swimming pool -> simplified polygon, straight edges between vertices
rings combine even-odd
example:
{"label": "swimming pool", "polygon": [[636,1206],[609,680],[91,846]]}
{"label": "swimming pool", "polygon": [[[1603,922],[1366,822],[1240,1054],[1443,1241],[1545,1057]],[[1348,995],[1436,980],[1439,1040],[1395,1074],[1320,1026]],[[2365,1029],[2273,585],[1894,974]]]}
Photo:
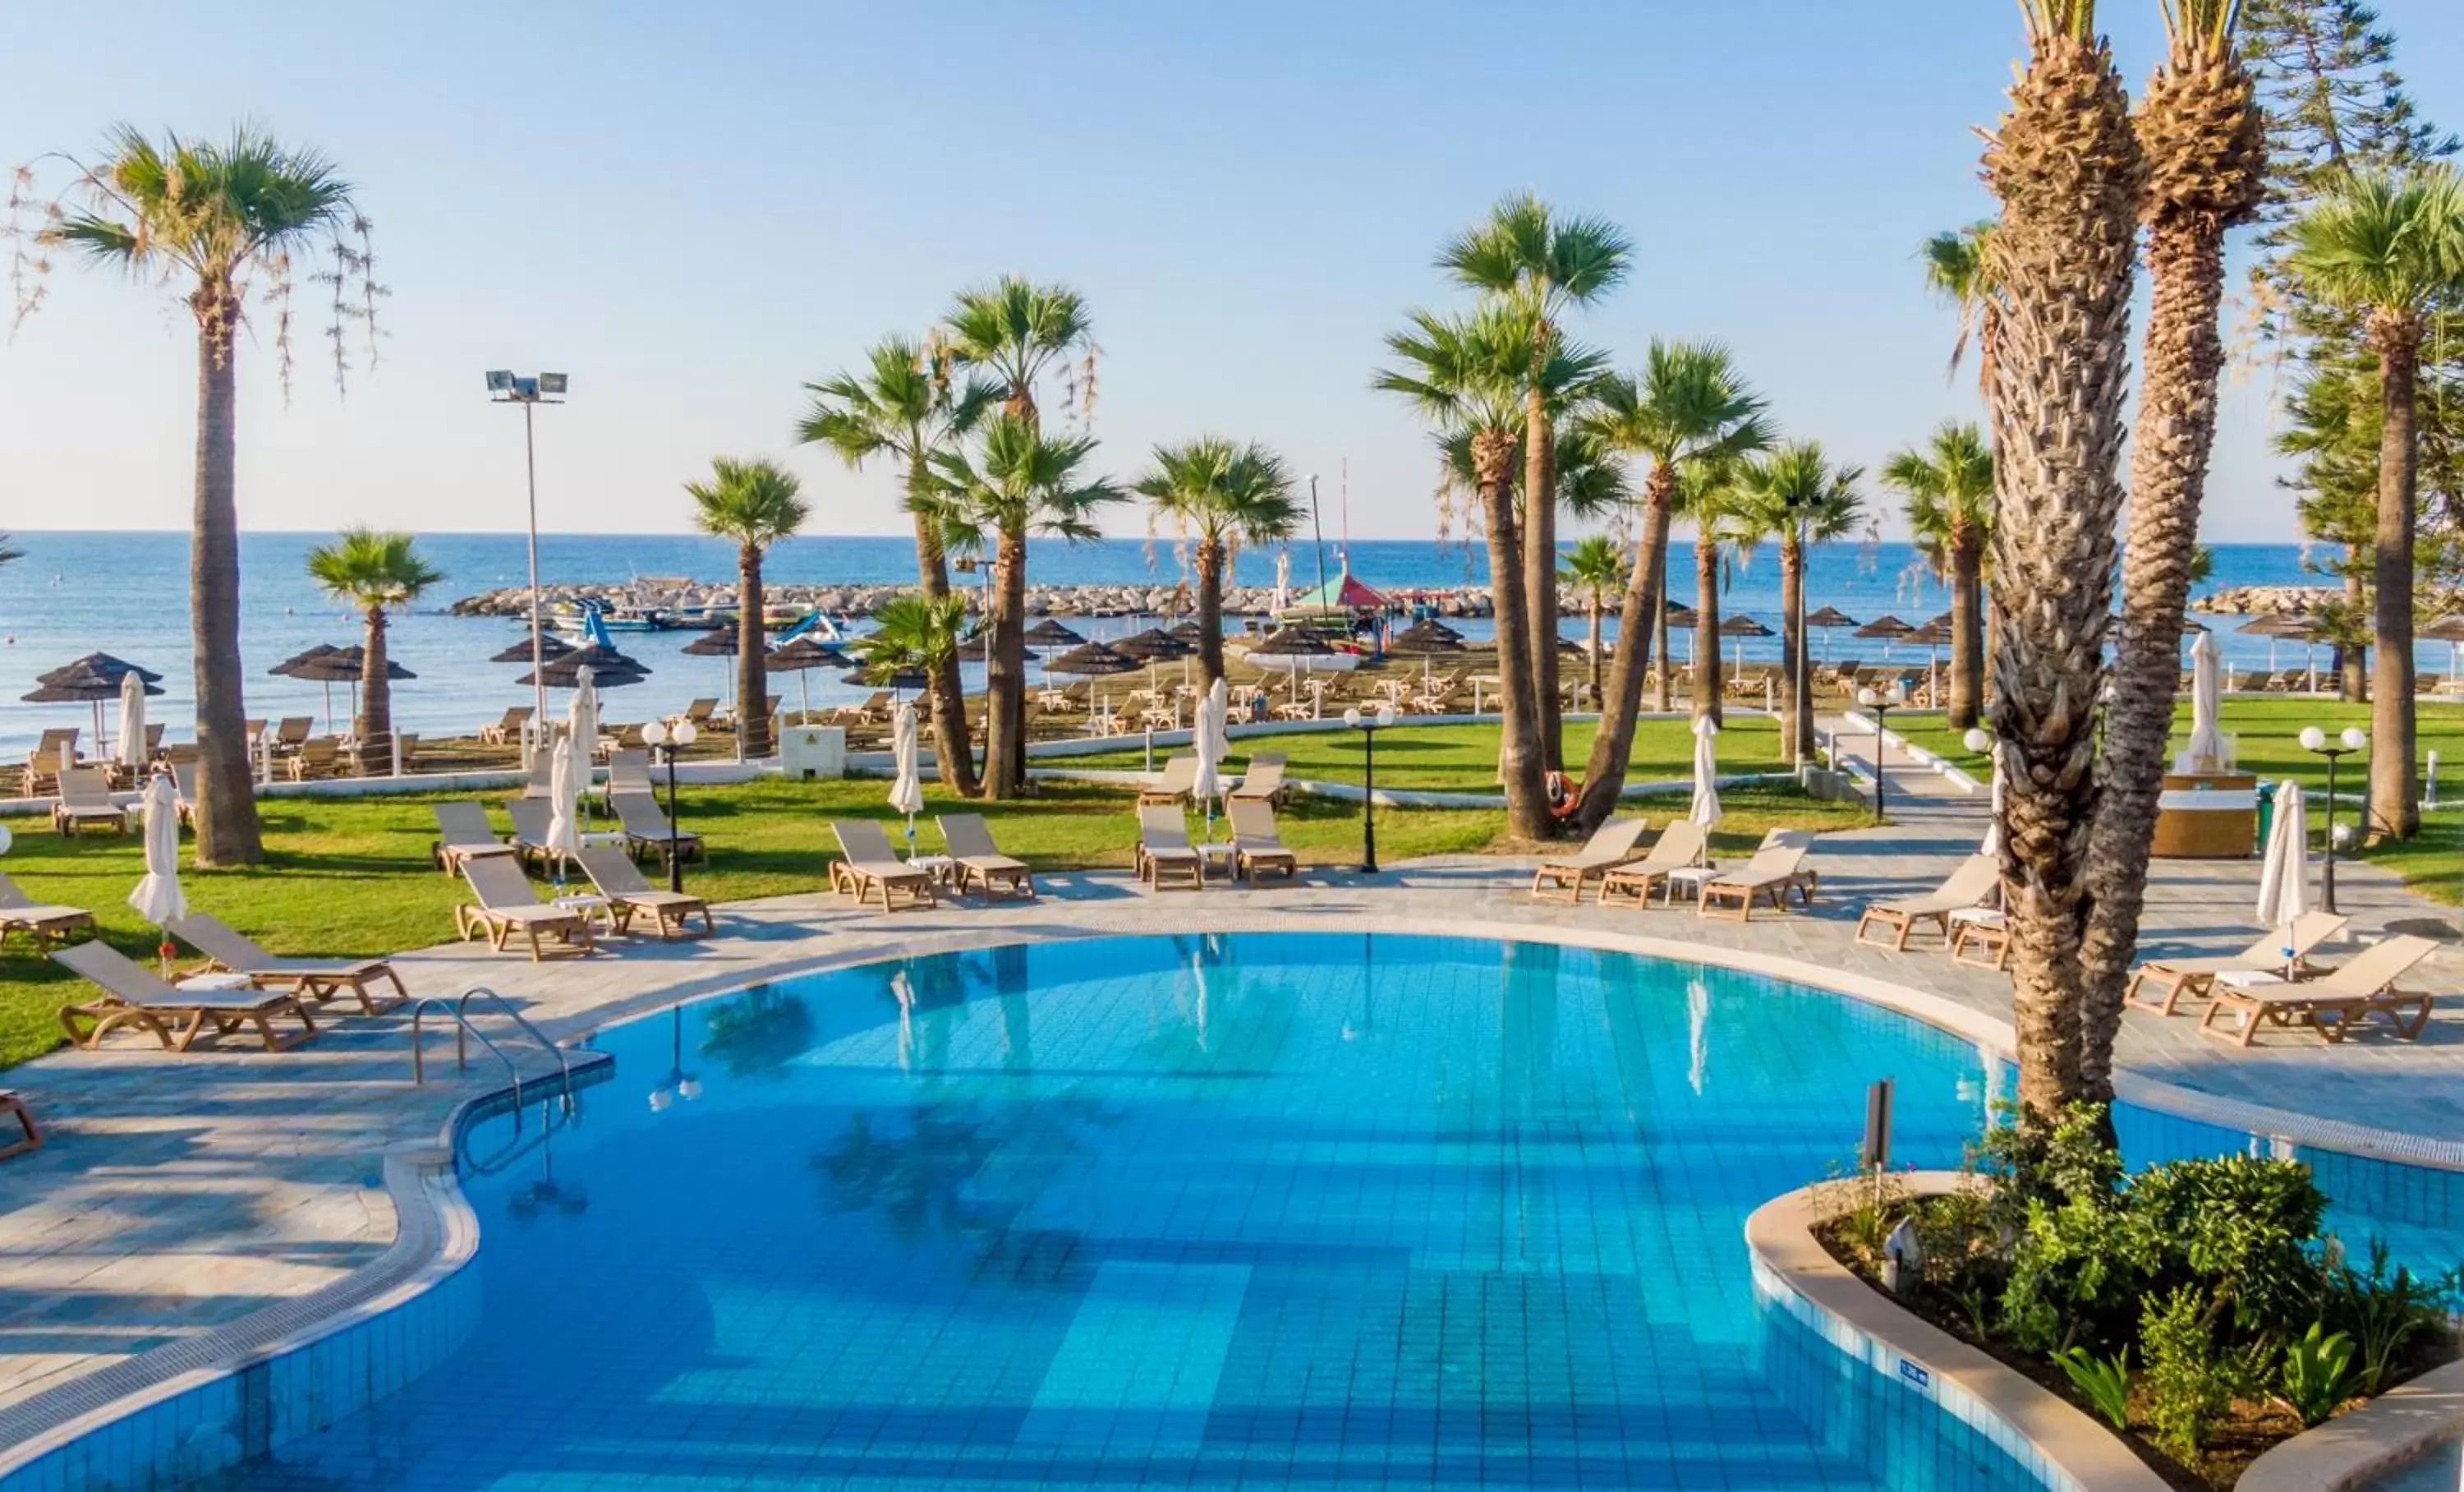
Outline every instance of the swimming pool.
{"label": "swimming pool", "polygon": [[[520,1145],[501,1118],[473,1128],[468,1150],[502,1167],[464,1181],[481,1221],[478,1329],[455,1356],[395,1396],[216,1481],[218,1487],[594,1488],[1599,1484],[1740,1488],[2007,1487],[2032,1484],[1999,1451],[1912,1421],[1932,1409],[1842,1365],[1783,1313],[1756,1308],[1741,1231],[1747,1213],[1852,1153],[1870,1079],[1898,1079],[1897,1160],[1949,1165],[1981,1124],[1995,1074],[1968,1044],[1896,1013],[1756,975],[1549,945],[1389,935],[1243,935],[1058,943],[876,965],[754,989],[604,1033],[616,1074],[545,1147]],[[2134,1155],[2239,1144],[2237,1137],[2134,1115]],[[2448,1191],[2398,1189],[2387,1201],[2406,1230],[2454,1226]]]}

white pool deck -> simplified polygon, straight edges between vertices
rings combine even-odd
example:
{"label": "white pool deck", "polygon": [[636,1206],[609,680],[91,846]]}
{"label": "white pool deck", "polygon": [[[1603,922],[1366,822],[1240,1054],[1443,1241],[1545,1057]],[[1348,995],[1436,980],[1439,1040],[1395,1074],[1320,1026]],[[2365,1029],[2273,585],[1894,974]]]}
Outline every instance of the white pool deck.
{"label": "white pool deck", "polygon": [[[393,1236],[394,1217],[379,1176],[386,1145],[431,1139],[457,1102],[501,1083],[478,1065],[457,1081],[447,1036],[430,1032],[430,1084],[409,1085],[407,1018],[341,1015],[314,1042],[285,1055],[230,1049],[178,1056],[128,1039],[102,1053],[59,1052],[6,1073],[50,1127],[44,1149],[0,1166],[0,1411],[144,1351],[311,1291],[377,1258]],[[923,913],[859,912],[823,892],[727,907],[716,938],[673,944],[622,943],[596,958],[539,965],[447,944],[398,960],[415,994],[451,994],[480,983],[502,992],[557,1037],[780,973],[1019,940],[1209,930],[1391,927],[1407,931],[1660,941],[1669,950],[1824,980],[1902,988],[1964,1027],[1990,1035],[2010,1017],[2006,977],[1954,966],[1931,946],[1899,954],[1852,943],[1856,910],[1871,898],[1931,887],[1983,833],[1985,803],[1951,792],[1932,773],[1897,759],[1888,768],[1893,825],[1823,838],[1815,857],[1823,890],[1812,915],[1757,916],[1749,924],[1699,920],[1689,911],[1609,909],[1531,900],[1528,862],[1469,857],[1410,862],[1376,878],[1316,870],[1293,885],[1151,894],[1118,872],[1044,877],[1045,899],[1033,904],[950,903]],[[2455,913],[2406,893],[2389,876],[2357,866],[2340,873],[2341,902],[2362,937],[2391,926],[2442,932],[2448,941],[2418,981],[2459,995],[2413,1044],[2376,1032],[2333,1049],[2304,1035],[2274,1034],[2243,1052],[2198,1035],[2194,1016],[2127,1015],[2118,1052],[2140,1098],[2153,1082],[2191,1091],[2190,1109],[2303,1138],[2411,1137],[2447,1164],[2464,1164],[2464,947],[2454,942]],[[2158,951],[2229,951],[2255,936],[2255,864],[2163,863],[2152,883],[2143,946]],[[1871,735],[1844,734],[1851,754],[1871,752]]]}

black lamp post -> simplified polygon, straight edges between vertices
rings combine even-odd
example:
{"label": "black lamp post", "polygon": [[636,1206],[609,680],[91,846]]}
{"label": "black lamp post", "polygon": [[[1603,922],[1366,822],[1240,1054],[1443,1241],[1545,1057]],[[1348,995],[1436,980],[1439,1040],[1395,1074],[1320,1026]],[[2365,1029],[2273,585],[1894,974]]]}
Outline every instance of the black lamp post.
{"label": "black lamp post", "polygon": [[1885,689],[1878,690],[1869,686],[1858,691],[1857,701],[1873,712],[1876,721],[1874,763],[1875,786],[1875,822],[1880,825],[1884,816],[1886,734],[1886,720],[1888,711],[1904,703],[1906,697],[1904,686],[1895,679]]}
{"label": "black lamp post", "polygon": [[1363,732],[1365,752],[1364,790],[1364,853],[1360,869],[1363,874],[1377,874],[1374,825],[1375,775],[1375,737],[1376,732],[1393,724],[1396,719],[1392,704],[1380,703],[1372,713],[1366,714],[1356,707],[1346,708],[1343,719],[1346,725]]}
{"label": "black lamp post", "polygon": [[676,763],[684,748],[693,744],[697,737],[697,729],[690,720],[679,720],[671,724],[653,721],[643,726],[643,740],[656,760],[664,762],[666,768],[668,836],[666,855],[671,892],[679,893],[683,891],[677,808],[677,785]]}
{"label": "black lamp post", "polygon": [[2366,734],[2357,727],[2347,727],[2332,744],[2321,728],[2313,726],[2302,730],[2299,738],[2302,747],[2326,758],[2328,765],[2325,813],[2325,851],[2321,878],[2321,903],[2323,911],[2337,912],[2334,873],[2336,849],[2335,828],[2337,763],[2343,756],[2365,750],[2369,743]]}

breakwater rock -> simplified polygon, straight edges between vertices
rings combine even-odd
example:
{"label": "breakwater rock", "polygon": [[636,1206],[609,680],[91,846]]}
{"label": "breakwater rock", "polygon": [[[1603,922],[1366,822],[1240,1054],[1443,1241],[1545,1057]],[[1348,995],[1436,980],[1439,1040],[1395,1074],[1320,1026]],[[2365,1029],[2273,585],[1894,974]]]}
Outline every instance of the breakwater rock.
{"label": "breakwater rock", "polygon": [[2190,600],[2189,609],[2195,612],[2228,614],[2310,614],[2342,596],[2341,586],[2234,586]]}
{"label": "breakwater rock", "polygon": [[[542,587],[543,601],[550,612],[575,610],[588,600],[613,611],[655,611],[679,618],[679,625],[691,625],[690,615],[736,606],[736,585],[658,580],[602,584],[561,584]],[[1196,595],[1188,586],[1081,585],[1029,586],[1026,600],[1030,614],[1063,616],[1170,615],[1194,612]],[[764,586],[765,603],[772,609],[818,610],[834,616],[868,616],[885,600],[914,590],[913,586],[781,584]],[[501,617],[527,616],[530,595],[527,587],[508,587],[457,599],[448,609],[451,614]],[[1415,593],[1414,600],[1446,616],[1486,616],[1491,599],[1483,588],[1464,587]],[[1226,589],[1223,607],[1227,614],[1264,616],[1272,612],[1275,596],[1270,588],[1239,587]],[[981,589],[974,584],[957,587],[971,610],[980,609]],[[1560,603],[1570,608],[1575,604],[1570,592]]]}

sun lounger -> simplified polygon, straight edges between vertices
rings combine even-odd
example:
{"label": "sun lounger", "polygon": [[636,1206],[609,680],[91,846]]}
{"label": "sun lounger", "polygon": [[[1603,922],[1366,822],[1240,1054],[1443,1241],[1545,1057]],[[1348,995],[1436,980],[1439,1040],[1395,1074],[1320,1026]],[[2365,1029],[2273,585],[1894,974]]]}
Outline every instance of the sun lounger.
{"label": "sun lounger", "polygon": [[1870,929],[1880,926],[1894,951],[1903,950],[1912,932],[1921,923],[1933,923],[1947,946],[1951,936],[1950,914],[1984,904],[1999,892],[1999,863],[1997,857],[1975,854],[1968,857],[1935,891],[1920,897],[1889,900],[1868,903],[1860,917],[1855,936],[1857,943],[1881,946],[1886,939],[1867,936]]}
{"label": "sun lounger", "polygon": [[60,834],[71,835],[89,825],[104,825],[122,835],[128,830],[127,811],[112,799],[103,771],[93,767],[64,769],[58,773],[58,796],[51,811],[54,826]]}
{"label": "sun lounger", "polygon": [[183,826],[194,824],[200,802],[197,781],[197,768],[193,760],[174,760],[169,763],[169,771],[173,782],[175,813],[178,820]]}
{"label": "sun lounger", "polygon": [[553,796],[553,772],[556,756],[563,749],[561,739],[541,746],[534,751],[527,771],[522,797],[545,799]]}
{"label": "sun lounger", "polygon": [[489,820],[484,805],[474,801],[453,800],[433,803],[430,808],[440,833],[430,854],[435,864],[448,875],[457,874],[465,861],[474,857],[517,855],[516,848],[499,837]]}
{"label": "sun lounger", "polygon": [[1140,786],[1138,802],[1177,804],[1190,795],[1197,780],[1198,759],[1194,754],[1184,753],[1170,757],[1155,781]]}
{"label": "sun lounger", "polygon": [[[289,957],[273,954],[210,915],[199,913],[177,919],[166,925],[171,933],[208,957],[213,969],[245,976],[261,989],[288,989],[328,1005],[341,991],[349,990],[366,1014],[381,1014],[407,1002],[409,996],[398,974],[386,959]],[[391,996],[373,993],[370,987],[380,980],[392,986]]]}
{"label": "sun lounger", "polygon": [[548,951],[542,935],[560,943],[563,951],[584,956],[595,950],[595,941],[585,909],[539,902],[531,883],[513,855],[466,857],[459,867],[477,902],[455,907],[456,935],[463,940],[484,932],[495,949],[501,952],[516,932],[525,935],[533,962],[542,962]]}
{"label": "sun lounger", "polygon": [[1286,773],[1287,758],[1280,753],[1260,753],[1249,758],[1239,783],[1226,796],[1279,803],[1286,792]]}
{"label": "sun lounger", "polygon": [[874,820],[836,820],[830,825],[843,857],[831,864],[832,890],[853,896],[860,907],[877,891],[885,913],[898,909],[898,898],[905,895],[911,907],[937,905],[933,873],[898,858],[882,826]]}
{"label": "sun lounger", "polygon": [[665,857],[671,849],[682,859],[706,859],[705,848],[700,835],[674,828],[668,814],[649,791],[613,793],[608,804],[627,838],[627,850],[638,859],[649,854]]}
{"label": "sun lounger", "polygon": [[604,791],[605,796],[626,793],[652,794],[655,788],[650,773],[649,751],[645,748],[618,750],[609,755],[607,766],[607,779]]}
{"label": "sun lounger", "polygon": [[[315,1035],[315,1020],[295,992],[253,988],[200,990],[172,985],[98,939],[53,951],[52,958],[104,990],[103,999],[63,1006],[58,1016],[72,1043],[91,1051],[111,1029],[125,1024],[152,1033],[166,1049],[187,1052],[202,1035],[219,1035],[253,1027],[269,1051],[285,1051]],[[279,1035],[272,1022],[278,1016],[296,1017],[305,1029],[297,1034]]]}
{"label": "sun lounger", "polygon": [[332,736],[318,736],[302,742],[288,759],[286,771],[293,782],[307,781],[319,775],[334,775],[342,762],[339,739]]}
{"label": "sun lounger", "polygon": [[961,892],[975,887],[990,898],[997,884],[1005,886],[1013,894],[1029,900],[1037,896],[1031,871],[1024,862],[1000,853],[984,819],[979,814],[944,814],[936,819],[954,865],[957,881]]}
{"label": "sun lounger", "polygon": [[1970,908],[1950,913],[1948,950],[1952,963],[2002,972],[2007,969],[2010,948],[2010,937],[2006,913],[1998,909]]}
{"label": "sun lounger", "polygon": [[832,723],[845,724],[887,724],[894,707],[892,691],[879,689],[862,703],[839,705],[832,713]]}
{"label": "sun lounger", "polygon": [[678,719],[693,724],[698,730],[712,726],[719,701],[715,696],[692,700]]}
{"label": "sun lounger", "polygon": [[2255,972],[2286,973],[2289,966],[2298,976],[2311,951],[2344,932],[2348,920],[2331,912],[2314,911],[2265,934],[2236,955],[2151,959],[2134,970],[2125,991],[2125,1003],[2170,1015],[2180,999],[2208,996],[2220,975]]}
{"label": "sun lounger", "polygon": [[1152,883],[1157,891],[1167,889],[1167,883],[1183,885],[1188,889],[1202,890],[1204,885],[1203,858],[1189,842],[1186,822],[1178,805],[1147,803],[1136,806],[1139,838],[1134,855],[1135,879]]}
{"label": "sun lounger", "polygon": [[481,727],[478,738],[482,745],[505,745],[518,741],[533,713],[533,706],[518,705],[507,708],[499,722]]}
{"label": "sun lounger", "polygon": [[1226,803],[1231,828],[1234,876],[1255,882],[1261,870],[1276,872],[1290,880],[1297,878],[1298,857],[1281,841],[1273,808],[1263,798],[1242,798]]}
{"label": "sun lounger", "polygon": [[546,866],[554,856],[549,841],[553,819],[553,804],[546,798],[520,797],[504,804],[515,829],[507,840],[524,864]]}
{"label": "sun lounger", "polygon": [[1639,857],[1636,848],[1648,824],[1641,817],[1613,817],[1599,826],[1578,853],[1544,860],[1536,869],[1530,892],[1537,898],[1547,898],[1552,889],[1566,889],[1569,903],[1579,903],[1585,883]]}
{"label": "sun lounger", "polygon": [[315,724],[313,717],[287,717],[278,721],[275,727],[274,748],[277,751],[297,750],[310,739]]}
{"label": "sun lounger", "polygon": [[36,902],[4,873],[0,873],[0,942],[4,942],[11,931],[23,931],[33,938],[38,954],[55,942],[64,941],[69,933],[82,929],[92,933],[97,924],[92,912],[69,905]]}
{"label": "sun lounger", "polygon": [[1737,920],[1748,921],[1754,902],[1765,899],[1776,909],[1785,910],[1788,892],[1795,890],[1804,903],[1810,905],[1815,887],[1815,876],[1801,864],[1811,846],[1814,835],[1807,830],[1772,830],[1746,866],[1710,876],[1703,882],[1697,914],[1727,916],[1732,909]]}
{"label": "sun lounger", "polygon": [[23,1132],[23,1139],[0,1147],[0,1160],[33,1151],[41,1147],[44,1137],[29,1107],[18,1094],[11,1090],[0,1090],[0,1115],[12,1118]]}
{"label": "sun lounger", "polygon": [[[2211,1005],[2201,1020],[2201,1033],[2248,1048],[2262,1025],[2314,1029],[2329,1043],[2340,1043],[2371,1013],[2385,1015],[2401,1039],[2416,1039],[2431,1015],[2433,995],[2399,991],[2394,984],[2434,950],[2435,943],[2418,936],[2395,935],[2365,947],[2346,963],[2313,979],[2290,983],[2273,982],[2273,975],[2256,972],[2220,978],[2211,991]],[[2224,1015],[2238,1016],[2237,1024],[2221,1023]]]}
{"label": "sun lounger", "polygon": [[1655,887],[1661,889],[1664,901],[1673,893],[1674,872],[1703,864],[1708,839],[1703,828],[1690,819],[1678,819],[1662,830],[1643,858],[1614,868],[1602,878],[1598,901],[1603,905],[1617,904],[1646,905]]}
{"label": "sun lounger", "polygon": [[715,924],[707,899],[656,887],[648,881],[634,862],[611,847],[582,850],[576,857],[597,892],[608,901],[617,933],[627,933],[635,914],[649,914],[662,941],[677,936],[693,936],[688,921],[697,914],[703,923],[703,934],[715,933]]}
{"label": "sun lounger", "polygon": [[57,771],[64,763],[73,767],[76,763],[76,746],[80,730],[76,727],[51,727],[43,730],[38,744],[30,751],[27,759],[29,770],[49,773]]}

